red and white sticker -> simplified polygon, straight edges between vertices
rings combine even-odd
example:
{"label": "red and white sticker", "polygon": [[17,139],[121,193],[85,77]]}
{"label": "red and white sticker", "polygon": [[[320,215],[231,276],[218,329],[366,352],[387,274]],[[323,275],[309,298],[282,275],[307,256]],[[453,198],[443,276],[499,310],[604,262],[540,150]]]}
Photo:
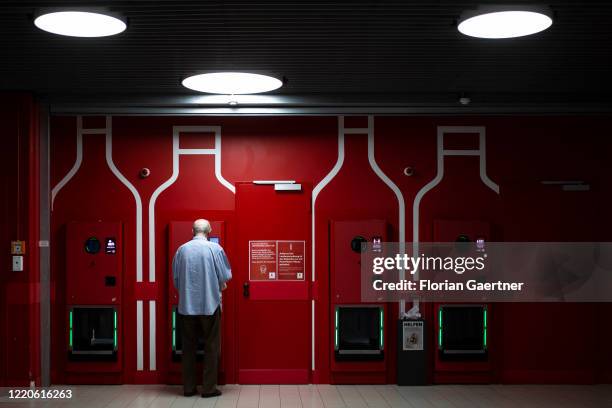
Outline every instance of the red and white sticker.
{"label": "red and white sticker", "polygon": [[305,281],[305,241],[273,240],[249,241],[249,280],[254,281]]}

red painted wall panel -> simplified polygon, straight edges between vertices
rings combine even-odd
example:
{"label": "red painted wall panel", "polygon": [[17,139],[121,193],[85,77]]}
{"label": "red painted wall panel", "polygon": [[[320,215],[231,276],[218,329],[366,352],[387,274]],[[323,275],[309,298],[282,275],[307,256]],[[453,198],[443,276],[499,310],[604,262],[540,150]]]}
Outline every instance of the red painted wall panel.
{"label": "red painted wall panel", "polygon": [[[116,219],[125,223],[125,280],[125,378],[127,382],[163,381],[166,342],[167,252],[167,227],[170,221],[191,219],[202,216],[226,221],[228,253],[237,254],[231,240],[235,238],[234,195],[218,176],[229,184],[260,179],[294,179],[316,185],[332,170],[338,159],[338,117],[112,117],[112,160],[125,179],[123,183],[110,171],[105,159],[105,135],[83,135],[84,160],[72,179],[57,193],[53,214],[53,279],[57,287],[54,310],[58,311],[63,273],[63,228],[69,220]],[[610,117],[380,117],[374,118],[374,157],[381,170],[400,188],[406,207],[405,229],[407,242],[412,240],[412,206],[418,191],[436,176],[436,126],[482,126],[486,128],[487,175],[501,187],[499,196],[480,181],[478,161],[476,157],[445,158],[445,178],[421,203],[419,231],[423,242],[433,239],[433,219],[477,219],[491,223],[494,239],[513,241],[546,240],[611,240],[611,223],[607,208],[612,204],[608,175],[603,170],[612,150],[611,141],[596,136],[606,131]],[[612,339],[612,332],[590,316],[601,316],[608,305],[506,305],[495,305],[501,339],[495,377],[504,382],[574,381],[588,372],[594,381],[609,379],[612,356],[601,339]],[[373,171],[368,156],[367,135],[345,135],[345,157],[339,172],[318,195],[315,210],[315,266],[317,277],[313,290],[316,301],[316,352],[314,382],[330,381],[329,251],[329,220],[382,219],[390,225],[390,240],[398,239],[398,202],[394,193]],[[73,167],[77,154],[75,117],[53,117],[51,122],[52,162],[52,186],[56,186]],[[173,126],[219,126],[222,141],[219,155],[179,155],[173,168]],[[149,371],[149,331],[146,307],[144,323],[144,371],[136,371],[136,331],[135,324],[135,300],[157,301],[157,370]],[[591,331],[599,335],[583,337],[586,347],[561,361],[572,341],[563,336],[562,319],[545,319],[549,314],[584,319]],[[547,179],[584,180],[593,186],[589,192],[565,193],[538,183]],[[149,211],[156,217],[154,230],[156,282],[149,282]],[[518,324],[526,325],[527,331],[540,338],[556,341],[530,348],[512,327]],[[142,255],[136,254],[136,194],[140,199],[142,211]],[[137,256],[142,257],[143,282],[136,282]],[[472,148],[475,141],[459,142],[453,137],[453,148]],[[54,360],[55,380],[61,381],[62,367]],[[151,170],[149,178],[141,179],[137,173],[145,166]],[[190,136],[187,147],[199,149],[197,137]],[[229,301],[226,319],[235,319],[233,307]],[[167,188],[160,190],[153,207],[150,198],[167,181]],[[235,298],[242,290],[231,286],[228,293]],[[404,175],[404,168],[411,166],[415,171],[412,177]],[[431,318],[431,306],[423,305],[424,316]],[[364,126],[367,120],[353,119],[354,126]],[[208,134],[202,147],[211,148]],[[387,381],[394,380],[394,371],[390,370]],[[54,334],[64,330],[55,323]]]}
{"label": "red painted wall panel", "polygon": [[[7,93],[0,95],[0,130],[2,145],[0,152],[0,202],[0,381],[0,386],[29,385],[30,381],[40,381],[39,330],[39,312],[40,308],[38,293],[39,270],[38,265],[38,204],[39,200],[38,145],[38,115],[36,105],[32,97],[28,95]],[[26,253],[24,257],[24,270],[20,272],[12,272],[10,246],[10,240],[26,240]]]}

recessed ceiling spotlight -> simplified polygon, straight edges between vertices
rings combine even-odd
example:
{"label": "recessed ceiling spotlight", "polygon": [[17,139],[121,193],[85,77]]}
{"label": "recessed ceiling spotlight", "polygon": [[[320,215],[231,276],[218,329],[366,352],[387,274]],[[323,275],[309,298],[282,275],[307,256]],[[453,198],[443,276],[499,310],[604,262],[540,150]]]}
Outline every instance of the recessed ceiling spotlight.
{"label": "recessed ceiling spotlight", "polygon": [[551,10],[545,7],[527,6],[488,6],[475,9],[477,10],[468,11],[462,14],[459,20],[458,30],[465,35],[473,37],[493,39],[498,39],[520,37],[537,33],[545,30],[551,26],[553,22]]}
{"label": "recessed ceiling spotlight", "polygon": [[191,76],[186,78],[182,81],[182,85],[188,88],[196,91],[215,94],[232,95],[253,94],[267,92],[280,88],[284,83],[275,77],[259,74],[243,72],[212,72]]}
{"label": "recessed ceiling spotlight", "polygon": [[102,9],[91,8],[92,9],[44,9],[39,11],[36,16],[34,23],[39,29],[52,33],[65,36],[78,37],[103,37],[115,35],[124,31],[127,27],[126,19],[118,15],[114,14]]}

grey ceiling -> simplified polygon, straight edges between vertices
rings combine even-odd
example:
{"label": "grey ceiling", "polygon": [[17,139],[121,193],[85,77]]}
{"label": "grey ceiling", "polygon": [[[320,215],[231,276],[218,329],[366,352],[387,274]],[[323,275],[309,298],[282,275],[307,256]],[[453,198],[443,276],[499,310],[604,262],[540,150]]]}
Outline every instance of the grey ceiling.
{"label": "grey ceiling", "polygon": [[[456,31],[455,22],[462,11],[492,1],[332,1],[328,0],[290,1],[210,1],[206,0],[150,1],[0,1],[0,90],[31,90],[37,93],[58,96],[72,94],[105,97],[111,95],[164,95],[193,94],[180,86],[180,79],[188,73],[204,70],[230,70],[267,71],[286,77],[289,82],[276,94],[308,96],[316,95],[351,100],[367,99],[374,95],[395,100],[418,98],[433,100],[456,100],[457,93],[466,92],[476,99],[502,101],[606,101],[612,88],[609,59],[612,49],[612,1],[551,1],[547,3],[555,13],[555,24],[547,31],[530,37],[506,40],[484,40],[465,37]],[[85,39],[62,37],[40,31],[31,22],[36,7],[84,4],[108,7],[125,15],[129,20],[128,30],[117,36],[100,39]]]}

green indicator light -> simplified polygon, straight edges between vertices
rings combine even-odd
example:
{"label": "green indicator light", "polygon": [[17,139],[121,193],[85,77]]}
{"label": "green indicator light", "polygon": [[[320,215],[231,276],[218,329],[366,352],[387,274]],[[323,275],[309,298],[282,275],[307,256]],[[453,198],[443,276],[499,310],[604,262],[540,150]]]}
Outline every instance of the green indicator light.
{"label": "green indicator light", "polygon": [[339,312],[338,308],[336,308],[335,313],[335,341],[334,346],[335,344],[335,349],[338,349],[339,345],[338,346],[338,341],[339,333],[338,335],[339,317]]}
{"label": "green indicator light", "polygon": [[176,350],[176,311],[173,311],[172,316],[172,349],[175,350]]}
{"label": "green indicator light", "polygon": [[72,349],[73,345],[73,313],[72,309],[69,313],[69,348]]}
{"label": "green indicator light", "polygon": [[114,348],[116,351],[118,342],[117,339],[117,312],[115,309],[114,314]]}
{"label": "green indicator light", "polygon": [[380,312],[380,349],[382,350],[384,346],[384,321],[383,317],[384,317],[383,313],[383,309],[381,307]]}
{"label": "green indicator light", "polygon": [[483,345],[485,349],[487,346],[487,310],[485,307],[483,317]]}
{"label": "green indicator light", "polygon": [[443,309],[441,306],[439,309],[438,317],[439,323],[439,327],[438,340],[439,348],[442,348],[443,336],[443,313]]}

